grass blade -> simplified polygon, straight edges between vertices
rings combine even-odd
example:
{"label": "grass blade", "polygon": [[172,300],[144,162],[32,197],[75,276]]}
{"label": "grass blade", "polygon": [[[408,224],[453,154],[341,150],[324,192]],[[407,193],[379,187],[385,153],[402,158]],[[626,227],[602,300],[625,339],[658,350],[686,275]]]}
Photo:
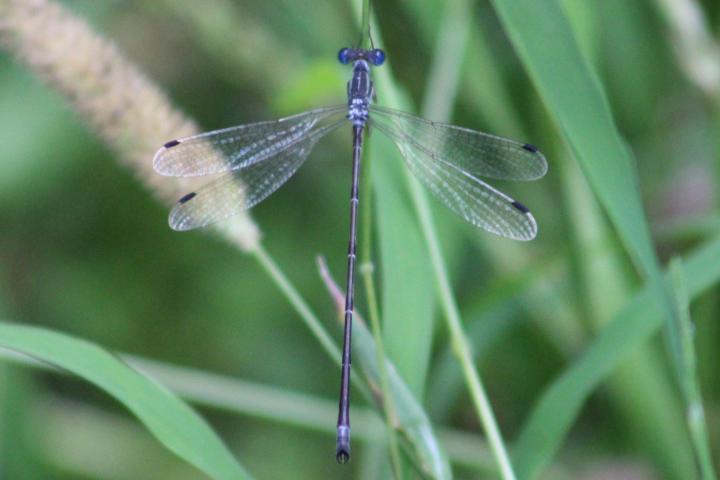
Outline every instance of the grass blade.
{"label": "grass blade", "polygon": [[696,354],[693,339],[694,326],[691,319],[689,308],[690,301],[687,289],[687,281],[681,260],[673,259],[670,265],[670,274],[673,290],[676,295],[676,303],[679,308],[677,317],[680,322],[678,326],[681,336],[682,355],[679,359],[678,379],[681,385],[686,407],[686,418],[703,480],[712,480],[716,478],[711,456],[711,451],[708,434],[706,427],[705,416],[696,369]]}
{"label": "grass blade", "polygon": [[382,299],[383,334],[388,355],[391,359],[415,396],[422,399],[430,351],[435,307],[432,274],[418,225],[407,202],[407,197],[397,187],[402,181],[399,162],[387,162],[383,160],[394,154],[392,145],[372,139],[368,142],[374,161],[371,173],[375,198],[374,206],[377,217],[377,236],[379,244]]}
{"label": "grass blade", "polygon": [[35,421],[36,407],[32,402],[34,386],[27,371],[23,371],[11,365],[3,364],[0,368],[0,449],[3,453],[0,463],[0,478],[21,478],[31,480],[43,478],[43,468],[38,461],[37,443],[33,440],[40,432]]}
{"label": "grass blade", "polygon": [[[643,290],[632,298],[603,330],[581,357],[576,360],[544,393],[532,411],[517,442],[514,458],[520,478],[535,478],[550,461],[590,393],[596,389],[600,382],[632,353],[638,344],[646,340],[661,326],[662,320],[661,304],[656,301],[650,286],[646,286]],[[689,298],[695,298],[708,288],[720,281],[720,237],[717,237],[691,255],[683,264],[687,273]]]}
{"label": "grass blade", "polygon": [[[331,435],[336,433],[335,425],[326,421],[337,414],[337,400],[318,397],[273,386],[256,383],[215,373],[141,357],[121,354],[121,359],[137,370],[162,384],[187,401],[206,408],[251,417]],[[460,431],[446,429],[438,432],[442,445],[449,445],[448,456],[454,463],[485,472],[495,472],[494,465],[481,436]],[[384,438],[382,421],[374,410],[366,407],[354,406],[352,414],[355,422],[353,429],[353,438],[375,445],[382,444]],[[10,363],[55,373],[66,373],[44,363],[13,351],[0,348],[0,359]]]}
{"label": "grass blade", "polygon": [[[386,422],[390,457],[395,479],[403,479],[403,464],[399,453],[397,440],[392,420],[396,417],[396,409],[389,384],[388,373],[386,367],[386,354],[383,337],[375,283],[374,266],[372,259],[372,185],[369,180],[371,176],[370,167],[372,157],[368,155],[366,150],[365,175],[366,180],[363,186],[363,195],[368,204],[362,214],[362,229],[363,233],[362,246],[362,259],[359,270],[364,282],[367,304],[367,309],[376,346],[377,363],[383,368],[379,368],[380,380],[383,396],[387,399],[383,404]],[[412,362],[407,366],[412,368]],[[423,376],[419,381],[425,381]],[[405,351],[400,347],[399,352]]]}
{"label": "grass blade", "polygon": [[[570,26],[557,0],[536,1],[532,0],[494,0],[493,2],[507,33],[552,116],[581,166],[590,184],[614,225],[626,249],[643,275],[651,282],[652,290],[665,308],[659,312],[667,319],[668,348],[673,357],[678,355],[680,340],[673,318],[675,314],[674,297],[668,292],[662,279],[639,192],[632,155],[618,132],[602,87],[583,55]],[[521,458],[535,456],[536,452],[518,451]]]}
{"label": "grass blade", "polygon": [[[53,396],[43,399],[36,399],[33,403],[36,412],[33,418],[42,428],[42,435],[35,436],[34,441],[43,453],[43,464],[49,473],[37,478],[41,480],[51,478],[98,479],[108,480],[147,479],[198,480],[207,476],[201,474],[193,467],[177,460],[175,456],[166,451],[141,425],[121,412],[111,412],[83,401],[74,401]],[[28,476],[4,477],[34,480]],[[98,438],[113,440],[99,442]]]}
{"label": "grass blade", "polygon": [[639,193],[632,156],[618,132],[602,87],[581,52],[569,24],[556,0],[492,0],[508,35],[545,103],[582,167],[590,183],[617,229],[627,249],[643,273],[650,276],[657,270],[657,263]]}
{"label": "grass blade", "polygon": [[[433,432],[424,410],[408,389],[394,367],[389,363],[389,379],[392,392],[397,392],[395,400],[398,407],[398,425],[394,425],[404,436],[417,454],[420,468],[426,469],[432,477],[440,479],[451,478],[448,460]],[[263,248],[259,247],[252,252],[319,341],[328,355],[339,364],[340,353],[338,348],[318,319],[269,254]],[[367,366],[376,365],[376,352],[373,337],[359,321],[354,323],[353,349],[366,372],[367,383],[376,387],[380,384],[378,370]],[[353,384],[368,400],[372,399],[365,383],[356,375],[351,377]]]}
{"label": "grass blade", "polygon": [[[633,355],[621,365],[608,380],[605,390],[616,414],[622,422],[622,430],[638,444],[638,448],[650,455],[660,471],[675,472],[682,478],[694,468],[688,460],[690,453],[687,444],[678,445],[678,438],[686,438],[684,423],[677,400],[676,387],[656,350],[655,345],[644,344],[637,346]],[[577,264],[581,288],[580,292],[584,305],[582,319],[593,332],[599,332],[623,306],[633,291],[625,262],[627,258],[618,247],[596,252],[588,252],[588,246],[594,244],[596,238],[602,243],[612,243],[615,238],[604,218],[576,163],[563,156],[560,167],[565,198],[573,219],[572,225],[579,247],[584,253],[578,257]]]}
{"label": "grass blade", "polygon": [[[447,457],[441,445],[434,434],[429,418],[400,376],[392,363],[386,359],[386,370],[395,407],[396,421],[395,427],[401,434],[417,460],[415,466],[431,478],[440,479],[451,479],[452,475]],[[360,314],[356,310],[353,325],[353,350],[355,357],[360,359],[360,366],[368,384],[372,386],[375,393],[382,392],[380,385],[380,371],[377,359],[376,345]],[[342,314],[344,307],[344,295],[331,276],[322,260],[319,264],[320,274],[338,309],[338,319],[342,321]]]}
{"label": "grass blade", "polygon": [[[447,273],[447,268],[442,254],[427,197],[417,180],[405,171],[412,197],[431,260],[453,347],[462,370],[477,414],[482,425],[493,453],[496,458],[502,479],[515,479],[515,474],[511,463],[490,402],[473,360],[470,346],[463,328],[463,324]],[[433,58],[428,91],[424,99],[423,115],[435,119],[445,120],[449,117],[457,90],[465,44],[469,35],[471,12],[467,1],[458,0],[447,4]]]}
{"label": "grass blade", "polygon": [[[447,457],[433,430],[430,420],[421,405],[401,378],[396,370],[390,362],[385,362],[391,390],[396,408],[397,420],[402,427],[400,430],[404,439],[410,443],[416,456],[420,463],[415,466],[435,479],[451,479],[452,475]],[[361,358],[363,371],[368,379],[378,379],[380,374],[376,358],[375,346],[370,333],[362,322],[356,322],[354,331],[354,335],[357,340],[355,347],[356,355]]]}
{"label": "grass blade", "polygon": [[658,296],[665,306],[664,314],[667,320],[668,348],[672,356],[678,354],[680,339],[673,327],[676,309],[673,296],[667,291],[661,275],[640,196],[633,157],[617,130],[606,96],[595,74],[583,55],[570,26],[557,0],[536,1],[532,0],[493,0],[494,4],[506,31],[545,103],[575,155],[598,198],[614,224],[625,247],[643,275],[651,281]]}
{"label": "grass blade", "polygon": [[135,371],[114,355],[91,343],[48,330],[0,322],[0,346],[25,354],[73,373],[99,387],[125,405],[155,436],[162,443],[181,458],[215,479],[247,479],[252,478],[237,462],[227,448],[206,423],[188,406],[164,388]]}
{"label": "grass blade", "polygon": [[[383,407],[385,416],[391,467],[394,479],[400,480],[404,478],[404,466],[399,451],[393,421],[397,416],[395,403],[389,381],[389,376],[386,359],[385,342],[380,321],[380,315],[373,272],[372,249],[372,197],[373,187],[370,181],[372,177],[370,169],[372,156],[365,150],[365,180],[362,193],[368,204],[363,211],[361,228],[363,233],[360,272],[363,277],[367,299],[368,313],[375,342],[376,362],[379,367],[378,372],[382,394],[384,398]],[[360,47],[367,49],[372,47],[370,39],[370,0],[363,0],[360,30],[361,34]],[[411,374],[414,366],[412,362],[402,364],[408,369],[407,374]],[[406,351],[401,343],[397,349],[398,354],[397,361],[402,352]],[[387,339],[401,339],[405,335],[389,335]],[[391,263],[396,258],[392,255],[388,257]],[[394,286],[395,284],[384,282],[385,286]],[[383,270],[386,272],[394,270],[390,267]],[[423,382],[424,375],[418,377]],[[393,325],[387,321],[384,325]],[[427,352],[423,360],[427,361]],[[429,343],[430,335],[426,335]],[[378,211],[385,212],[381,207]],[[392,228],[384,231],[391,232]],[[383,237],[393,236],[391,234]]]}

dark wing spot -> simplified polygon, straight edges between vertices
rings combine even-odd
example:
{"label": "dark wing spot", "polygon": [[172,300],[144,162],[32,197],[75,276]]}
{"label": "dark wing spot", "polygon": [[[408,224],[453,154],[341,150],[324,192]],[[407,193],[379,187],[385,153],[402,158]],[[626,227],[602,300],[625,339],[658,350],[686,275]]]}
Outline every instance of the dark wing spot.
{"label": "dark wing spot", "polygon": [[539,150],[537,147],[531,144],[524,144],[522,148],[528,151],[533,153],[537,153]]}
{"label": "dark wing spot", "polygon": [[186,203],[197,195],[196,192],[192,192],[187,194],[186,195],[179,199],[179,203],[182,204]]}
{"label": "dark wing spot", "polygon": [[517,201],[512,201],[512,205],[518,210],[524,214],[525,214],[529,213],[529,209],[521,203]]}
{"label": "dark wing spot", "polygon": [[164,143],[164,148],[168,149],[177,145],[180,143],[178,140],[173,140],[169,142],[168,141],[165,145]]}

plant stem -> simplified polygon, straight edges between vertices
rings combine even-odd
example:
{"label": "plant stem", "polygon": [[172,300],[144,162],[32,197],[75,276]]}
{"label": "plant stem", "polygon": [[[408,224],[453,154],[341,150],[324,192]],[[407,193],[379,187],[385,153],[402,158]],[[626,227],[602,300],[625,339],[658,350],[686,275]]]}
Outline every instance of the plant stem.
{"label": "plant stem", "polygon": [[360,29],[360,37],[359,48],[368,48],[370,43],[370,0],[362,0],[362,11]]}
{"label": "plant stem", "polygon": [[[414,205],[419,218],[422,231],[429,251],[446,320],[451,336],[452,348],[459,361],[475,407],[504,480],[512,480],[516,478],[503,440],[478,372],[474,365],[470,345],[463,330],[461,317],[452,290],[434,226],[431,212],[427,197],[419,182],[406,171],[406,176]],[[430,75],[431,85],[437,87],[429,90],[425,98],[423,113],[433,118],[449,116],[452,99],[455,95],[446,95],[447,91],[454,92],[459,78],[458,74],[469,29],[470,12],[466,1],[457,1],[448,5],[442,24],[441,30],[446,35],[440,35],[436,46]],[[454,42],[454,46],[445,43]]]}
{"label": "plant stem", "polygon": [[371,175],[371,156],[366,154],[364,164],[363,201],[365,205],[362,215],[362,231],[363,235],[362,250],[362,261],[359,269],[363,279],[366,292],[368,307],[368,315],[376,345],[376,354],[381,388],[383,392],[383,408],[387,425],[388,443],[393,472],[396,479],[403,479],[401,459],[395,429],[395,405],[388,376],[385,350],[380,327],[379,312],[373,273],[374,273],[374,266],[371,255],[372,235],[372,198]]}
{"label": "plant stem", "polygon": [[512,480],[516,478],[506,449],[485,391],[477,371],[473,363],[472,356],[468,342],[462,329],[462,322],[457,305],[454,299],[434,227],[427,198],[416,180],[408,175],[408,180],[414,204],[419,217],[422,231],[428,246],[432,264],[435,271],[440,296],[451,337],[453,349],[459,361],[477,413],[482,423],[492,450],[498,462],[503,478],[507,480]]}
{"label": "plant stem", "polygon": [[340,351],[317,317],[310,309],[301,296],[262,245],[258,244],[256,248],[251,251],[251,253],[270,276],[321,344],[324,349],[333,360],[339,362],[341,356]]}
{"label": "plant stem", "polygon": [[687,287],[687,281],[682,262],[678,257],[671,260],[669,267],[672,291],[676,294],[678,310],[676,317],[678,321],[677,329],[680,334],[681,346],[682,350],[679,365],[678,377],[685,406],[686,420],[700,473],[700,477],[704,480],[713,480],[717,478],[712,462],[711,449],[706,423],[699,383],[697,377],[697,358],[694,344],[693,333],[694,327],[690,314],[690,299]]}
{"label": "plant stem", "polygon": [[[333,362],[339,365],[341,357],[340,350],[322,325],[318,318],[271,256],[259,243],[249,253],[255,257],[263,268],[269,275],[320,343]],[[373,397],[366,385],[357,375],[351,379],[353,385],[367,401],[372,401]]]}

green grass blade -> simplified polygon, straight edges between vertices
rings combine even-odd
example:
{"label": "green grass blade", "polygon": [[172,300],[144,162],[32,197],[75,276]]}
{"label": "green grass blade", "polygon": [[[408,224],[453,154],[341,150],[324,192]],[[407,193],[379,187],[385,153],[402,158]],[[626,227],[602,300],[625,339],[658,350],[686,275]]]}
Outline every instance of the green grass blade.
{"label": "green grass blade", "polygon": [[[377,141],[377,136],[371,133],[366,144],[374,161],[371,174],[375,210],[377,217],[377,238],[379,243],[383,330],[383,335],[388,356],[396,366],[399,373],[417,398],[422,398],[430,354],[435,306],[432,272],[418,224],[407,198],[397,186],[404,185],[401,162],[385,160],[397,157],[396,148],[387,141]],[[383,40],[376,29],[373,34],[374,40],[380,45]],[[408,336],[407,331],[412,331],[414,335]],[[379,92],[385,98],[386,92]]]}
{"label": "green grass blade", "polygon": [[[142,357],[120,354],[121,359],[140,372],[162,384],[188,402],[210,409],[268,421],[334,436],[336,432],[335,425],[327,420],[337,414],[337,400],[323,398],[274,386],[256,383],[211,372],[168,363]],[[442,441],[432,440],[436,444],[446,445],[448,449],[448,458],[458,465],[486,472],[495,472],[494,463],[482,438],[478,435],[456,430],[439,430],[437,436]],[[384,438],[382,421],[373,408],[354,405],[352,410],[353,438],[372,445],[382,445]],[[9,363],[41,370],[56,374],[65,372],[27,356],[0,347],[0,359]]]}
{"label": "green grass blade", "polygon": [[[363,280],[367,302],[367,309],[372,332],[376,345],[377,363],[382,366],[379,370],[382,393],[386,400],[383,404],[386,422],[386,427],[391,464],[393,469],[393,475],[397,480],[402,480],[404,469],[392,420],[396,417],[394,401],[389,384],[388,373],[385,367],[387,358],[383,338],[377,294],[372,256],[372,240],[373,236],[372,227],[372,195],[373,189],[370,181],[371,175],[372,157],[365,150],[364,173],[365,181],[362,187],[362,196],[368,204],[362,212],[361,227],[362,234],[359,273]],[[364,3],[364,12],[367,5]]]}
{"label": "green grass blade", "polygon": [[[46,398],[37,399],[33,405],[36,411],[32,419],[42,427],[42,434],[32,439],[43,455],[43,463],[48,473],[36,478],[40,480],[53,479],[101,479],[105,480],[146,479],[198,480],[209,478],[199,473],[194,467],[182,462],[178,462],[176,457],[165,449],[137,422],[120,411],[112,412],[84,401],[65,400],[62,396],[53,395]],[[35,479],[27,476],[4,477],[33,480]],[[99,438],[113,441],[98,441]]]}
{"label": "green grass blade", "polygon": [[495,7],[513,44],[545,103],[575,155],[598,198],[613,222],[624,245],[640,270],[652,283],[658,296],[666,307],[668,349],[673,357],[678,355],[680,339],[674,328],[674,298],[663,283],[639,192],[633,157],[617,130],[603,88],[583,55],[572,30],[557,0],[493,0]]}
{"label": "green grass blade", "polygon": [[[479,374],[474,364],[470,347],[449,278],[446,263],[440,248],[437,232],[425,191],[420,187],[419,182],[406,171],[406,175],[414,205],[431,260],[439,294],[452,344],[460,364],[476,411],[497,461],[501,477],[510,480],[516,477],[492,408]],[[457,90],[464,49],[469,35],[471,14],[469,2],[462,0],[445,3],[445,10],[433,57],[428,84],[428,89],[423,102],[423,116],[435,119],[445,120],[449,117]]]}
{"label": "green grass blade", "polygon": [[[416,457],[420,462],[418,468],[435,479],[451,479],[452,475],[447,456],[432,428],[429,418],[420,404],[390,362],[386,360],[386,366],[391,390],[393,395],[397,418],[403,438],[410,444]],[[375,384],[379,376],[379,371],[373,338],[366,326],[361,322],[355,322],[354,327],[354,352],[361,361],[362,368],[368,378],[374,379]]]}
{"label": "green grass blade", "polygon": [[[417,454],[422,467],[429,466],[433,478],[443,479],[450,478],[449,463],[432,431],[429,421],[421,406],[406,386],[394,367],[388,363],[393,372],[389,378],[392,390],[401,393],[400,398],[395,398],[399,411],[397,429],[401,432]],[[263,248],[257,248],[253,253],[316,337],[320,341],[328,355],[339,364],[340,354],[339,349],[305,301],[272,258]],[[362,365],[376,365],[376,352],[373,338],[359,320],[354,325],[353,348]],[[351,379],[354,387],[358,390],[371,402],[372,398],[360,376],[354,375]],[[366,371],[366,382],[377,387],[380,383],[379,371],[371,369]],[[328,286],[334,288],[333,294],[344,299],[338,288],[328,282]]]}
{"label": "green grass blade", "polygon": [[705,415],[696,369],[696,353],[693,338],[694,325],[690,316],[689,306],[690,302],[687,289],[687,281],[681,260],[673,259],[670,265],[670,273],[673,290],[676,295],[676,303],[679,308],[677,318],[680,322],[678,326],[682,341],[681,345],[682,349],[678,374],[686,406],[686,418],[703,480],[712,480],[717,478],[712,462],[710,444],[706,426]]}
{"label": "green grass blade", "polygon": [[92,383],[114,397],[132,411],[160,442],[183,459],[215,479],[247,479],[252,478],[237,462],[227,448],[206,423],[189,407],[166,389],[135,371],[117,357],[94,344],[52,331],[38,328],[4,323],[0,323],[0,346],[25,354],[70,372]]}
{"label": "green grass blade", "polygon": [[[472,28],[463,64],[463,83],[460,93],[461,98],[457,103],[461,110],[468,109],[478,120],[482,130],[518,140],[533,140],[527,131],[532,130],[537,138],[545,138],[541,132],[550,130],[549,126],[544,126],[537,121],[536,115],[528,116],[528,111],[535,111],[535,107],[523,108],[523,114],[519,115],[513,100],[518,94],[512,90],[513,77],[508,70],[508,60],[496,49],[487,44],[492,41],[494,17],[488,11],[491,7],[486,5],[475,16],[480,28]],[[534,304],[532,308],[526,309],[526,313],[535,318],[540,327],[557,348],[564,352],[574,352],[580,344],[584,334],[575,317],[575,308],[571,297],[552,295],[556,300],[547,302],[548,294],[552,289],[539,281],[532,290],[525,293],[523,301]],[[482,235],[474,235],[475,242],[492,272],[501,277],[507,275],[514,276],[519,272],[531,272],[535,245],[530,246]],[[553,204],[556,200],[551,197],[552,175],[528,188],[536,193],[532,200],[519,198],[532,206]],[[548,156],[553,158],[554,146],[543,145]],[[548,225],[542,224],[540,232],[547,232]],[[556,135],[547,134],[548,138],[556,139]],[[427,23],[433,19],[423,19]]]}
{"label": "green grass blade", "polygon": [[430,353],[435,306],[432,273],[417,222],[407,201],[407,196],[397,187],[403,183],[400,161],[383,161],[396,155],[392,150],[395,146],[371,138],[368,143],[373,160],[372,177],[380,257],[379,271],[381,280],[383,333],[387,354],[416,397],[422,398]]}
{"label": "green grass blade", "polygon": [[[513,107],[512,97],[494,54],[489,45],[484,30],[472,28],[470,33],[469,46],[466,50],[464,71],[460,91],[460,103],[466,105],[480,117],[497,133],[510,138],[524,138],[523,128],[517,112]],[[478,82],[477,78],[482,78],[483,82]]]}
{"label": "green grass blade", "polygon": [[[676,386],[667,372],[653,345],[638,345],[632,357],[622,363],[606,384],[607,399],[613,403],[613,410],[622,423],[622,431],[634,441],[643,452],[651,455],[654,464],[670,478],[669,472],[675,472],[681,479],[694,468],[689,460],[689,446],[678,442],[678,438],[686,438],[685,427],[676,393]],[[584,301],[583,322],[597,333],[625,303],[633,291],[625,262],[627,258],[619,248],[607,249],[603,252],[589,252],[586,248],[598,239],[602,243],[614,242],[614,237],[577,165],[564,156],[560,165],[565,202],[573,219],[572,226],[579,248],[583,250],[577,261],[581,297]]]}
{"label": "green grass blade", "polygon": [[658,268],[637,185],[637,180],[632,156],[618,132],[602,87],[580,50],[572,30],[557,0],[492,0],[508,35],[545,103],[582,167],[590,183],[617,229],[628,251],[644,274],[652,277]]}
{"label": "green grass blade", "polygon": [[[652,290],[665,308],[659,312],[668,320],[667,337],[671,354],[677,356],[680,340],[673,321],[675,313],[674,298],[668,292],[662,279],[637,185],[637,179],[632,156],[618,132],[602,87],[582,53],[574,34],[557,0],[494,0],[493,2],[506,31],[547,107],[582,168],[590,184],[614,225],[625,247],[643,275],[651,282]],[[535,456],[536,452],[522,451],[522,443],[518,456]]]}
{"label": "green grass blade", "polygon": [[[482,364],[484,357],[515,329],[530,321],[522,310],[536,310],[539,305],[551,308],[556,308],[551,300],[558,302],[569,293],[562,280],[567,274],[568,267],[559,254],[552,258],[542,259],[528,265],[525,271],[515,273],[488,286],[482,295],[466,308],[467,330],[468,339],[473,347],[472,352],[476,363]],[[447,346],[437,356],[432,373],[428,400],[431,416],[436,421],[447,421],[462,389],[462,375],[455,359],[451,346]],[[537,291],[539,285],[552,291],[552,294],[535,299],[533,293]],[[602,252],[608,249],[592,249]]]}
{"label": "green grass blade", "polygon": [[[650,337],[662,325],[662,305],[657,302],[650,286],[646,286],[643,290],[632,298],[603,330],[581,357],[576,360],[544,393],[532,411],[517,442],[514,459],[521,479],[535,478],[551,460],[587,398],[597,387],[604,378],[635,350],[636,346]],[[691,255],[684,263],[684,268],[687,273],[689,298],[695,298],[708,288],[720,281],[720,237],[717,237]]]}
{"label": "green grass blade", "polygon": [[36,415],[36,406],[33,401],[35,396],[34,387],[28,372],[7,364],[1,364],[0,369],[0,449],[3,453],[0,462],[0,478],[19,478],[31,480],[44,478],[43,470],[45,470],[38,461],[37,443],[34,437],[41,432],[34,420]]}
{"label": "green grass blade", "polygon": [[444,4],[444,11],[439,23],[439,29],[433,51],[427,82],[426,89],[421,110],[425,117],[440,121],[449,121],[457,97],[461,73],[464,63],[464,59],[469,37],[471,23],[469,19],[471,15],[469,3],[463,0],[458,0]]}

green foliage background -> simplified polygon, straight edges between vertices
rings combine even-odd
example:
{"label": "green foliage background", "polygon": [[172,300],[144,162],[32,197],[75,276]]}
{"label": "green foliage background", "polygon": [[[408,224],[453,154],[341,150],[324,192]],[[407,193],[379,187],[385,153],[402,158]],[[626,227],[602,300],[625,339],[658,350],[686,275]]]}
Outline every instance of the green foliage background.
{"label": "green foliage background", "polygon": [[[533,210],[541,231],[534,243],[518,244],[477,231],[431,201],[435,230],[478,368],[520,478],[700,478],[694,451],[702,451],[703,435],[692,437],[685,422],[685,399],[698,399],[693,363],[705,407],[711,448],[718,440],[718,266],[717,128],[720,82],[699,83],[692,67],[708,58],[720,71],[720,57],[705,54],[700,27],[707,28],[713,53],[719,9],[715,2],[682,2],[699,7],[701,23],[688,29],[663,0],[546,0],[530,3],[521,1],[459,2],[389,0],[374,4],[377,35],[389,57],[377,94],[433,118],[537,144],[549,159],[550,173],[538,183],[499,185]],[[257,260],[208,233],[175,234],[166,225],[167,209],[152,198],[56,94],[4,53],[0,53],[0,313],[3,320],[61,331],[116,351],[182,368],[167,372],[167,388],[201,404],[199,410],[245,469],[258,478],[391,478],[383,433],[366,399],[354,394],[353,430],[358,429],[352,464],[341,467],[332,458],[338,371]],[[208,129],[288,115],[311,107],[343,102],[348,69],[336,64],[336,50],[357,41],[357,25],[348,2],[189,0],[83,2],[62,2],[108,38],[170,93],[174,103]],[[494,464],[451,348],[441,299],[434,299],[433,273],[407,185],[394,169],[400,163],[389,144],[373,137],[374,246],[384,339],[389,357],[429,417],[457,478],[495,478]],[[5,362],[0,365],[0,478],[203,478],[201,473],[168,452],[119,404],[102,391],[79,379]],[[334,306],[317,271],[315,256],[323,253],[337,279],[344,274],[350,165],[349,133],[341,132],[321,143],[297,177],[251,212],[263,232],[263,245],[335,338],[339,339]],[[592,92],[552,90],[577,73],[582,64],[606,96],[613,118],[628,148],[628,171],[636,170],[646,217],[632,224],[632,198],[623,196],[636,179],[614,177],[615,150],[607,146],[602,113],[593,107]],[[664,295],[657,288],[650,243],[642,245],[642,221],[647,221],[660,265],[679,255],[690,260],[678,268]],[[537,54],[533,33],[561,42],[563,25],[583,56]],[[694,343],[683,343],[684,362],[668,348],[688,324],[683,295],[690,296]],[[390,233],[403,224],[417,237],[408,247]],[[196,369],[241,380],[231,385],[213,376],[190,376]],[[402,458],[407,479],[419,475],[411,458]],[[464,51],[453,66],[442,63],[453,59],[456,40]],[[367,312],[364,290],[359,287],[358,311]],[[704,459],[703,478],[713,478]]]}

